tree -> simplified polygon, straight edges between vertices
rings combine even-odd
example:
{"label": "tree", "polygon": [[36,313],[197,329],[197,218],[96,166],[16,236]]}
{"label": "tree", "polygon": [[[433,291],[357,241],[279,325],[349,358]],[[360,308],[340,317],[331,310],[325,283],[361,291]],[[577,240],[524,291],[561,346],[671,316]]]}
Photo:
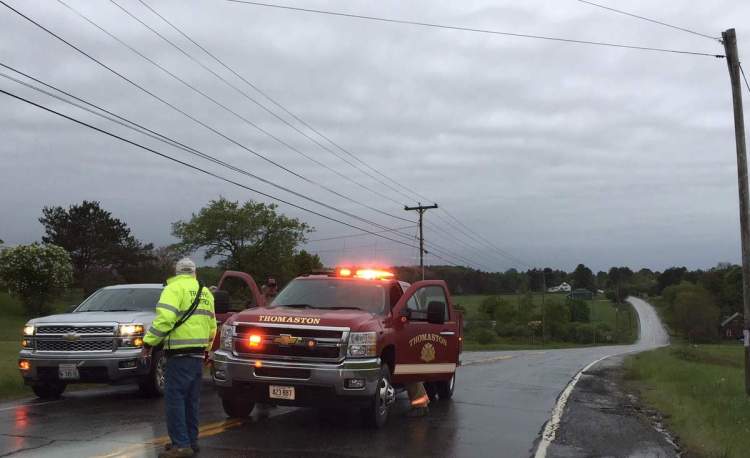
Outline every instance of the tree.
{"label": "tree", "polygon": [[172,227],[172,234],[181,240],[179,245],[187,251],[194,251],[201,248],[205,249],[205,259],[221,257],[220,265],[225,268],[248,272],[259,278],[274,276],[286,280],[295,266],[294,256],[298,245],[305,241],[305,235],[313,230],[308,225],[295,218],[290,218],[276,212],[277,205],[251,201],[243,203],[230,201],[222,197],[209,203],[187,221],[176,221]]}
{"label": "tree", "polygon": [[720,316],[720,311],[709,292],[704,287],[694,285],[689,288],[684,288],[677,292],[674,302],[675,321],[679,329],[690,342],[709,342],[717,339]]}
{"label": "tree", "polygon": [[51,301],[61,289],[69,285],[73,275],[73,270],[69,254],[60,246],[35,244],[23,245],[12,248],[4,249],[0,254],[0,276],[13,295],[18,296],[29,316],[40,316],[46,314]]}
{"label": "tree", "polygon": [[657,288],[659,295],[666,288],[672,285],[676,285],[682,282],[687,273],[687,267],[673,267],[668,269],[667,269],[662,273],[657,276]]}
{"label": "tree", "polygon": [[148,261],[153,245],[144,245],[135,238],[126,224],[101,207],[99,202],[91,201],[84,201],[79,205],[72,205],[66,209],[62,207],[45,207],[42,211],[43,215],[39,220],[44,227],[45,234],[42,238],[43,242],[63,247],[70,255],[74,271],[74,283],[89,292],[107,283],[128,280],[127,275],[129,268]]}
{"label": "tree", "polygon": [[612,267],[608,274],[610,285],[613,291],[613,298],[618,304],[623,302],[625,298],[629,295],[629,289],[627,285],[630,280],[634,275],[631,269],[627,267]]}
{"label": "tree", "polygon": [[572,280],[574,288],[583,288],[591,290],[595,292],[596,290],[596,286],[594,277],[593,272],[589,268],[582,264],[579,264],[576,268],[572,275]]}

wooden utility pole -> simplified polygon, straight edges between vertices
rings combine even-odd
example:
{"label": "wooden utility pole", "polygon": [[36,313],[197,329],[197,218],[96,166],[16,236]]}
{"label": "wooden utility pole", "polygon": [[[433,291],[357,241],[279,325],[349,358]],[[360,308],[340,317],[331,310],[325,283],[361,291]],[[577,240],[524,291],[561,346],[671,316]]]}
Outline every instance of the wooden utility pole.
{"label": "wooden utility pole", "polygon": [[743,278],[744,342],[745,393],[750,397],[750,218],[749,211],[750,200],[748,194],[748,177],[745,134],[740,74],[740,62],[738,56],[736,33],[734,29],[727,29],[722,35],[731,83],[734,115],[739,196],[741,232],[742,266]]}
{"label": "wooden utility pole", "polygon": [[420,264],[422,280],[424,280],[424,266],[423,257],[425,253],[424,245],[423,226],[423,216],[425,211],[429,209],[437,209],[439,205],[435,204],[428,206],[423,206],[419,202],[417,207],[412,207],[406,206],[403,208],[407,211],[417,211],[419,215],[419,229],[420,251]]}
{"label": "wooden utility pole", "polygon": [[545,304],[545,296],[547,288],[546,283],[546,274],[545,269],[546,268],[542,267],[542,293],[541,306],[542,328],[542,344],[544,347],[546,340],[545,336],[546,332],[546,327]]}

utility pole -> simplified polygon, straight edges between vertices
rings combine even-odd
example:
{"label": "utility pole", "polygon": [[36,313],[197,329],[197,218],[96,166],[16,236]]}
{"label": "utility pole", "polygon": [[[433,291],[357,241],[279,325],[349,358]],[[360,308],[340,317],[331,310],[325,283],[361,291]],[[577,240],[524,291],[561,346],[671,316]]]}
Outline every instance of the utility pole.
{"label": "utility pole", "polygon": [[748,177],[745,134],[740,75],[740,66],[735,29],[727,29],[722,35],[731,84],[733,101],[736,147],[740,213],[743,283],[744,337],[744,351],[745,387],[746,395],[750,396],[750,219],[749,210],[750,200],[748,194]]}
{"label": "utility pole", "polygon": [[403,208],[407,211],[417,211],[419,215],[419,229],[420,251],[420,264],[422,280],[424,280],[424,266],[423,257],[425,253],[424,245],[423,226],[423,216],[425,211],[429,209],[437,209],[439,205],[435,204],[428,206],[423,206],[419,202],[417,207],[412,207],[406,206]]}
{"label": "utility pole", "polygon": [[541,305],[542,327],[542,344],[544,347],[546,340],[546,336],[545,338],[546,330],[545,304],[545,296],[547,288],[546,283],[546,276],[545,267],[542,267],[542,294]]}

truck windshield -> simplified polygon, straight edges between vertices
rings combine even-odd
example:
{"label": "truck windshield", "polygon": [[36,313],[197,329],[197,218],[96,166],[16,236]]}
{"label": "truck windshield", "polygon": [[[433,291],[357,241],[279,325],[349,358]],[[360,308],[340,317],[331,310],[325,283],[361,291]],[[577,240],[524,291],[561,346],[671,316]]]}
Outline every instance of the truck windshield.
{"label": "truck windshield", "polygon": [[377,314],[383,314],[388,303],[388,292],[390,284],[371,280],[335,279],[296,279],[284,288],[270,305],[270,307],[287,307],[333,309],[357,309]]}
{"label": "truck windshield", "polygon": [[94,293],[81,304],[75,311],[75,313],[82,312],[109,311],[153,311],[159,299],[161,293],[161,289],[155,288],[116,288],[114,289],[102,289]]}

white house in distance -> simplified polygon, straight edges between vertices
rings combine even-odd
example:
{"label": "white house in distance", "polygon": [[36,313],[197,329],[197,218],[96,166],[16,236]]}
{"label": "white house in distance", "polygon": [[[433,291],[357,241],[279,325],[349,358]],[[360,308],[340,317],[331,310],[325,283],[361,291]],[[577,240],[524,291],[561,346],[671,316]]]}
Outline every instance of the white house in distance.
{"label": "white house in distance", "polygon": [[560,284],[560,285],[548,288],[547,292],[553,293],[564,292],[568,293],[572,291],[572,287],[568,283],[564,282]]}

